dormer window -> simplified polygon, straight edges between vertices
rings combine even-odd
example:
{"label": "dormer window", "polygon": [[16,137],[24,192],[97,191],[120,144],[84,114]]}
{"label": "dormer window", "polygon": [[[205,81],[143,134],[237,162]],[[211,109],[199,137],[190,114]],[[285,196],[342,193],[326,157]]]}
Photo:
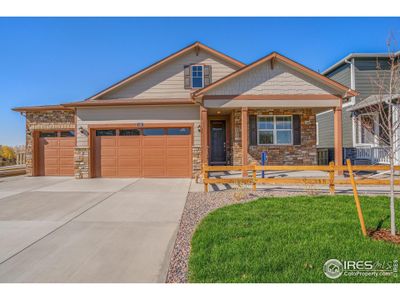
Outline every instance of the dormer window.
{"label": "dormer window", "polygon": [[192,65],[191,68],[191,84],[192,88],[203,88],[204,86],[204,74],[203,65]]}

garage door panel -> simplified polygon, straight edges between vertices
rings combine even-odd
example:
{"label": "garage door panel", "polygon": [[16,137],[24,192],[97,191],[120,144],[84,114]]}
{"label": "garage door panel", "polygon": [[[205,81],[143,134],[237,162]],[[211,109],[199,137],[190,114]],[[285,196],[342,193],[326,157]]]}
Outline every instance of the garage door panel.
{"label": "garage door panel", "polygon": [[141,162],[140,158],[119,158],[118,161],[118,167],[121,168],[139,168],[141,163]]}
{"label": "garage door panel", "polygon": [[102,147],[100,156],[103,157],[115,157],[117,154],[117,149],[113,148],[108,148]]}
{"label": "garage door panel", "polygon": [[164,162],[165,161],[161,158],[157,159],[144,159],[142,165],[143,165],[143,169],[150,168],[159,168],[163,169],[165,167]]}
{"label": "garage door panel", "polygon": [[45,155],[49,157],[58,157],[59,153],[59,149],[57,148],[46,148],[45,146],[44,153]]}
{"label": "garage door panel", "polygon": [[59,156],[62,157],[72,157],[74,156],[74,152],[72,148],[61,148],[59,151]]}
{"label": "garage door panel", "polygon": [[188,149],[186,148],[168,148],[166,151],[168,157],[186,157],[191,154],[190,153]]}
{"label": "garage door panel", "polygon": [[166,164],[167,168],[182,167],[187,167],[188,163],[189,163],[189,159],[187,158],[168,158]]}
{"label": "garage door panel", "polygon": [[122,146],[137,147],[139,148],[140,146],[140,137],[132,137],[122,136],[118,138],[118,146]]}
{"label": "garage door panel", "polygon": [[166,140],[164,136],[162,137],[143,137],[143,148],[152,147],[160,147],[165,148],[166,142]]}
{"label": "garage door panel", "polygon": [[124,148],[126,147],[118,149],[118,154],[119,156],[130,157],[139,157],[140,155],[140,149],[138,148]]}
{"label": "garage door panel", "polygon": [[59,170],[60,169],[56,168],[45,167],[45,171],[44,169],[46,176],[59,176]]}
{"label": "garage door panel", "polygon": [[43,138],[42,142],[45,146],[47,148],[58,148],[59,142],[58,138]]}
{"label": "garage door panel", "polygon": [[[96,156],[96,175],[104,177],[188,177],[191,175],[191,145],[192,135],[179,136],[167,135],[168,130],[165,129],[163,135],[146,136],[140,135],[131,136],[127,135],[119,135],[120,130],[116,129],[117,135],[113,136],[96,136],[95,150]],[[154,134],[155,132],[148,131],[143,134]],[[162,135],[162,131],[157,133]]]}
{"label": "garage door panel", "polygon": [[116,138],[114,137],[108,137],[103,136],[99,137],[100,139],[100,143],[101,147],[115,147],[116,145]]}
{"label": "garage door panel", "polygon": [[73,158],[64,157],[60,157],[59,160],[60,167],[62,166],[66,166],[70,168],[73,168]]}
{"label": "garage door panel", "polygon": [[101,176],[104,177],[117,177],[116,168],[114,167],[115,168],[110,168],[102,166],[101,171]]}
{"label": "garage door panel", "polygon": [[115,168],[116,162],[117,164],[117,159],[115,158],[109,158],[103,157],[105,158],[101,158],[100,162],[102,167],[111,167]]}
{"label": "garage door panel", "polygon": [[38,174],[46,176],[74,176],[74,155],[75,137],[64,137],[60,136],[59,130],[54,132],[59,136],[55,137],[39,137],[39,167]]}
{"label": "garage door panel", "polygon": [[167,172],[167,177],[188,177],[190,176],[190,172],[186,169],[188,168],[183,168],[185,169],[168,169]]}
{"label": "garage door panel", "polygon": [[182,137],[180,136],[173,137],[169,136],[167,140],[167,147],[190,147],[191,143],[191,137],[185,136]]}
{"label": "garage door panel", "polygon": [[53,157],[55,158],[46,158],[46,161],[44,162],[45,166],[57,166],[58,168],[59,162],[59,158],[57,157]]}
{"label": "garage door panel", "polygon": [[166,173],[165,173],[164,169],[156,168],[149,168],[151,167],[143,169],[143,177],[160,177],[158,178],[166,177]]}
{"label": "garage door panel", "polygon": [[64,167],[66,168],[60,168],[60,176],[73,176],[74,174],[74,168],[72,167],[73,168],[69,167]]}
{"label": "garage door panel", "polygon": [[73,148],[75,143],[75,140],[72,138],[60,138],[59,143],[59,147]]}
{"label": "garage door panel", "polygon": [[142,154],[143,158],[148,158],[163,157],[165,153],[165,148],[143,148]]}
{"label": "garage door panel", "polygon": [[139,177],[141,176],[140,169],[138,168],[120,168],[118,172],[119,177]]}

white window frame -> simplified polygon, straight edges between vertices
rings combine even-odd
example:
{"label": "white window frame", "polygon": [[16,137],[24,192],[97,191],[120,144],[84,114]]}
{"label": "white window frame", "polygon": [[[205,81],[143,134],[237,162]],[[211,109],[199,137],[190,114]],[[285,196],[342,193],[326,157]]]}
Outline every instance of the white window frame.
{"label": "white window frame", "polygon": [[318,147],[319,143],[319,125],[317,121],[316,123],[316,144]]}
{"label": "white window frame", "polygon": [[[293,145],[293,116],[291,115],[261,115],[257,116],[257,145],[264,146],[288,146]],[[276,118],[279,117],[290,117],[291,123],[291,129],[277,129],[276,126]],[[261,144],[259,138],[259,132],[261,131],[272,131],[273,133],[273,143],[271,144]],[[283,144],[283,143],[278,144],[277,141],[277,132],[279,131],[291,131],[291,141],[292,142]],[[273,119],[273,129],[259,129],[259,119],[265,117],[272,117]]]}
{"label": "white window frame", "polygon": [[[191,69],[191,73],[189,74],[191,74],[190,78],[191,82],[190,83],[192,88],[197,89],[203,88],[204,86],[204,65],[191,65],[190,67]],[[201,87],[193,87],[193,67],[201,67],[202,71],[202,83]],[[198,77],[197,77],[195,78],[200,78]]]}
{"label": "white window frame", "polygon": [[[370,112],[368,113],[364,113],[360,114],[355,117],[356,128],[358,136],[356,136],[356,146],[378,146],[379,142],[379,133],[380,135],[379,128],[379,113],[377,112]],[[359,118],[365,115],[372,115],[374,120],[374,143],[362,143],[361,141],[362,127],[362,123]]]}

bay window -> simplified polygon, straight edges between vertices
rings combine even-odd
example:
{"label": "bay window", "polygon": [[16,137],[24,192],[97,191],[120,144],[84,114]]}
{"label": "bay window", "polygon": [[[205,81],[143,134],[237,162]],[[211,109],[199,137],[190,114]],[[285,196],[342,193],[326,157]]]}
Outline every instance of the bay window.
{"label": "bay window", "polygon": [[293,142],[293,135],[292,116],[258,116],[257,125],[257,141],[258,145],[291,145]]}

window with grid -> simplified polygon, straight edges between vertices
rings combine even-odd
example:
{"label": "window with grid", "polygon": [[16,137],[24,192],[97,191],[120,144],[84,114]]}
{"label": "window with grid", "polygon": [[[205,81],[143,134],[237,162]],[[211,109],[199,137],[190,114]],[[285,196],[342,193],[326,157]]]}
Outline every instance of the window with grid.
{"label": "window with grid", "polygon": [[191,72],[192,78],[191,77],[192,83],[192,88],[202,88],[204,84],[203,80],[204,78],[203,66],[201,65],[194,65],[190,68],[192,68]]}
{"label": "window with grid", "polygon": [[257,123],[257,137],[258,145],[290,145],[293,143],[293,139],[292,116],[259,116]]}

